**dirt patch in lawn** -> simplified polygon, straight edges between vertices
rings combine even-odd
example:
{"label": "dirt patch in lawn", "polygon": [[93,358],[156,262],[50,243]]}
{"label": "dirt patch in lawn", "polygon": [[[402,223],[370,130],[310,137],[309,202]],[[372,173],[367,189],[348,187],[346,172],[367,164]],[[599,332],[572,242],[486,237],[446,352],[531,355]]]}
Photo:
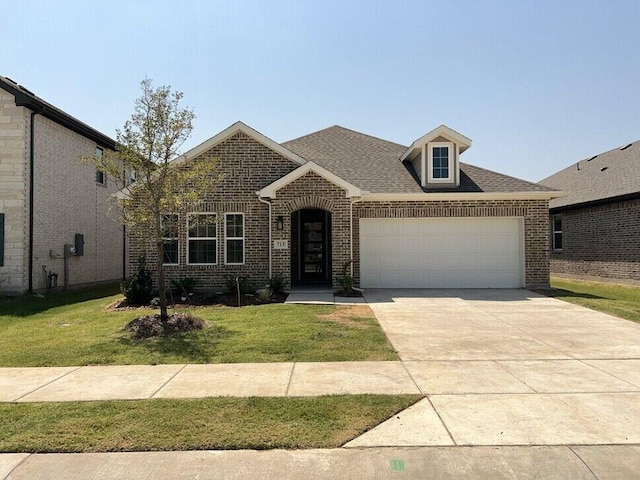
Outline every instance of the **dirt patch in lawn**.
{"label": "dirt patch in lawn", "polygon": [[320,315],[319,318],[336,323],[342,324],[347,326],[359,328],[368,328],[370,325],[358,321],[358,319],[369,319],[374,318],[373,313],[368,305],[351,305],[353,306],[337,307],[335,311],[330,314],[324,315]]}

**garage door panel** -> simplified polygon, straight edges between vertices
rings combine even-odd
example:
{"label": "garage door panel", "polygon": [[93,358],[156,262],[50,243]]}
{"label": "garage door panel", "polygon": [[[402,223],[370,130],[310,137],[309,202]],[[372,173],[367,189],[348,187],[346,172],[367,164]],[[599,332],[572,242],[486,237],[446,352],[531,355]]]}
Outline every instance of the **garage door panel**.
{"label": "garage door panel", "polygon": [[439,218],[435,219],[360,219],[360,243],[361,285],[365,288],[387,288],[391,287],[420,288],[516,288],[522,286],[522,222],[515,218]]}

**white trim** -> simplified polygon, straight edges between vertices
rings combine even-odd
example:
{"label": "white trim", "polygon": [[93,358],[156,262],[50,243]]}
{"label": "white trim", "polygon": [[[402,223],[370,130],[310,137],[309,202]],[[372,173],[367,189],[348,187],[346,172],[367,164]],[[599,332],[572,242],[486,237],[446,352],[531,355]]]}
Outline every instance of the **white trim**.
{"label": "white trim", "polygon": [[308,161],[279,144],[240,121],[238,121],[219,133],[170,162],[178,164],[198,156],[239,132],[243,133],[270,149],[295,163],[302,165]]}
{"label": "white trim", "polygon": [[472,140],[456,131],[444,125],[441,125],[429,132],[413,142],[400,158],[401,162],[410,157],[414,157],[415,151],[422,148],[422,146],[432,141],[441,136],[460,146],[460,153],[462,153],[472,146]]}
{"label": "white trim", "polygon": [[[245,265],[246,241],[245,212],[225,212],[224,217],[224,265]],[[242,263],[231,263],[227,261],[227,240],[242,240]],[[227,237],[227,217],[231,215],[242,215],[242,229],[243,237]]]}
{"label": "white trim", "polygon": [[[454,183],[455,154],[454,145],[452,142],[432,142],[424,145],[423,150],[427,149],[427,180],[428,184],[434,184],[443,183],[450,184]],[[447,163],[448,178],[435,178],[433,175],[433,148],[442,148],[444,147],[448,148]],[[423,178],[424,180],[424,173]]]}
{"label": "white trim", "polygon": [[421,151],[421,170],[420,175],[421,185],[422,187],[426,187],[425,174],[427,167],[426,152],[426,148],[422,148]]}
{"label": "white trim", "polygon": [[[188,212],[186,216],[186,265],[218,265],[218,246],[219,242],[218,215],[216,212]],[[216,240],[215,259],[215,263],[191,263],[189,260],[189,244],[190,240]],[[189,231],[190,229],[189,221],[189,217],[195,215],[206,215],[215,216],[215,229],[216,237],[190,237]]]}
{"label": "white trim", "polygon": [[324,178],[339,187],[346,190],[346,198],[357,197],[362,196],[362,191],[358,188],[312,161],[308,162],[282,177],[271,184],[256,192],[259,197],[266,198],[276,198],[276,192],[285,186],[311,171]]}
{"label": "white trim", "polygon": [[164,244],[163,247],[163,265],[168,266],[180,266],[180,242],[179,221],[180,215],[177,213],[168,213],[166,214],[162,214],[163,217],[168,216],[176,216],[176,225],[178,229],[177,236],[175,237],[162,237],[163,245],[165,241],[177,241],[177,263],[164,263]]}
{"label": "white trim", "polygon": [[566,195],[566,192],[556,191],[550,192],[453,192],[449,193],[435,192],[409,193],[373,193],[363,194],[363,201],[426,201],[473,200],[548,200],[554,198],[558,198]]}

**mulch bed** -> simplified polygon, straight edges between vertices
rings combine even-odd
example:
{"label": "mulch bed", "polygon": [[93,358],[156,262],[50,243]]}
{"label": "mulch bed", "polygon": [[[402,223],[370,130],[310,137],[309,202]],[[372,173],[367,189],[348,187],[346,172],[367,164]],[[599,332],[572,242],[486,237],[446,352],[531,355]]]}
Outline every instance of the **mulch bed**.
{"label": "mulch bed", "polygon": [[[167,302],[169,308],[213,307],[221,307],[226,306],[233,307],[237,307],[237,295],[230,294],[226,293],[213,295],[209,294],[195,293],[186,297],[181,297],[174,295],[168,295]],[[115,311],[134,310],[148,308],[160,308],[155,306],[145,305],[128,305],[126,299],[124,298],[108,306],[107,309]],[[241,306],[254,305],[262,305],[266,303],[261,301],[254,295],[241,295]],[[287,293],[273,295],[268,303],[284,303],[288,295]]]}
{"label": "mulch bed", "polygon": [[163,324],[159,314],[147,315],[136,318],[127,324],[127,329],[135,339],[143,339],[155,337],[159,337],[178,333],[204,329],[206,325],[205,321],[191,314],[179,313],[170,313],[167,322]]}

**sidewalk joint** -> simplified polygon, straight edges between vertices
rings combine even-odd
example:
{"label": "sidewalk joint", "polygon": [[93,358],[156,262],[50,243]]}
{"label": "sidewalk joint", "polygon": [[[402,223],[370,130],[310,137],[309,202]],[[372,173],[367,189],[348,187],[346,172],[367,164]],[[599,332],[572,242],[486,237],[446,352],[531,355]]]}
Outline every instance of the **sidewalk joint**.
{"label": "sidewalk joint", "polygon": [[285,397],[287,397],[289,396],[289,392],[291,385],[295,368],[297,362],[293,362],[293,363],[290,374],[289,379],[285,392]]}
{"label": "sidewalk joint", "polygon": [[17,402],[27,396],[36,392],[73,373],[84,367],[82,366],[78,366],[72,370],[44,384],[39,386],[33,390],[30,391],[12,400],[11,402]]}
{"label": "sidewalk joint", "polygon": [[151,399],[153,398],[170,382],[180,373],[185,369],[188,364],[184,364],[180,369],[165,382],[147,398]]}

